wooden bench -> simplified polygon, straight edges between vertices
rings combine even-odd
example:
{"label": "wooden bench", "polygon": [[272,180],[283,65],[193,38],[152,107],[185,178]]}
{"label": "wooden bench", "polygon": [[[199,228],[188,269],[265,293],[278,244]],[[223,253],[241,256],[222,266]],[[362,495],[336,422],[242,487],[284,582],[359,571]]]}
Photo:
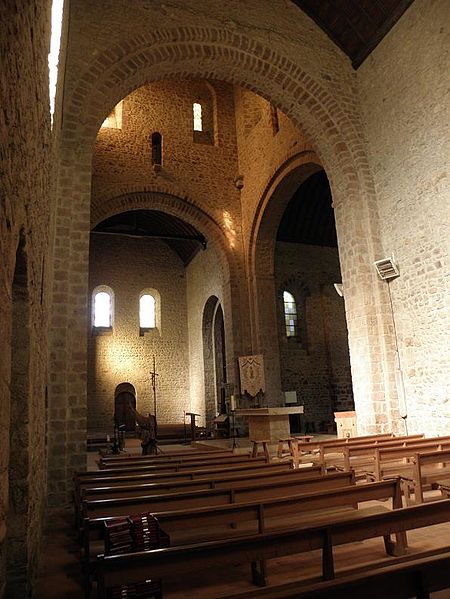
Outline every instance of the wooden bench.
{"label": "wooden bench", "polygon": [[333,445],[337,445],[359,443],[366,443],[378,440],[389,439],[395,438],[395,434],[390,433],[386,434],[380,434],[340,439],[337,438],[324,440],[313,440],[305,441],[297,440],[299,450],[307,452],[318,451],[322,446]]}
{"label": "wooden bench", "polygon": [[411,477],[413,465],[412,461],[416,453],[438,451],[450,448],[450,438],[446,437],[445,438],[427,439],[417,443],[409,444],[404,447],[382,447],[374,449],[374,460],[372,468],[368,467],[366,469],[367,476],[373,480],[381,480],[385,477],[399,475],[407,478]]}
{"label": "wooden bench", "polygon": [[[154,577],[167,578],[174,577],[187,579],[191,574],[206,570],[214,572],[220,577],[226,568],[238,564],[252,563],[252,581],[258,584],[265,584],[265,564],[266,560],[317,549],[322,551],[322,573],[325,580],[333,579],[335,575],[333,556],[333,547],[340,544],[355,542],[370,538],[383,537],[388,555],[404,553],[405,531],[450,521],[450,499],[430,505],[424,504],[366,516],[359,514],[354,517],[344,518],[339,521],[291,528],[291,530],[266,533],[225,540],[201,543],[118,556],[100,556],[97,563],[98,575],[98,598],[105,599],[108,588],[121,583],[128,584]],[[390,536],[395,533],[398,535],[396,544],[391,541]]]}
{"label": "wooden bench", "polygon": [[258,456],[259,445],[262,445],[263,454],[268,462],[269,460],[270,462],[270,449],[269,451],[270,440],[266,439],[264,440],[251,440],[252,445],[253,443],[252,453],[252,457],[255,458]]}
{"label": "wooden bench", "polygon": [[[274,474],[288,471],[292,469],[292,462],[282,462],[267,464],[263,458],[259,463],[254,460],[249,464],[231,467],[218,467],[200,470],[174,473],[157,473],[131,474],[113,477],[109,476],[103,476],[104,471],[94,471],[77,473],[74,479],[74,496],[75,522],[79,523],[81,503],[84,489],[103,486],[113,487],[126,484],[143,483],[149,483],[158,484],[165,483],[172,486],[178,483],[185,482],[212,484],[212,481],[229,480],[233,478],[240,479],[244,478],[248,479],[268,474]],[[316,470],[322,472],[322,468],[317,465]]]}
{"label": "wooden bench", "polygon": [[[92,543],[95,542],[94,549],[99,553],[105,550],[99,547],[98,540],[103,544],[104,523],[110,521],[114,517],[122,517],[145,512],[156,512],[163,509],[177,511],[184,509],[197,509],[202,508],[209,509],[215,506],[223,506],[258,501],[258,502],[293,495],[309,495],[313,493],[320,493],[341,488],[347,488],[355,484],[353,473],[335,473],[321,477],[308,477],[299,476],[297,470],[290,475],[291,480],[282,482],[276,485],[272,483],[263,483],[243,486],[236,489],[221,489],[135,498],[124,498],[119,500],[86,502],[85,507],[83,525],[83,544],[85,560],[89,563],[92,559]],[[93,571],[89,565],[88,571]]]}
{"label": "wooden bench", "polygon": [[115,464],[119,466],[122,462],[130,460],[150,462],[157,464],[166,462],[177,461],[181,462],[191,460],[205,459],[227,457],[235,455],[231,449],[221,451],[197,451],[189,450],[173,452],[169,452],[152,456],[148,455],[123,453],[124,454],[101,456],[99,463],[106,465]]}
{"label": "wooden bench", "polygon": [[[353,468],[357,474],[365,474],[369,471],[376,469],[377,451],[381,451],[386,450],[386,456],[389,449],[403,448],[413,446],[419,446],[423,443],[433,443],[433,440],[429,440],[419,436],[411,436],[407,437],[400,437],[391,440],[368,444],[343,446],[334,449],[335,454],[343,454],[342,467],[345,470]],[[330,453],[334,450],[330,446],[325,450]],[[340,467],[335,459],[332,463],[337,467]]]}
{"label": "wooden bench", "polygon": [[319,456],[319,463],[327,466],[327,459],[331,459],[330,465],[339,466],[346,470],[350,461],[346,461],[346,457],[351,453],[354,456],[358,454],[360,458],[368,454],[373,454],[373,450],[377,447],[393,447],[402,446],[409,443],[419,442],[423,439],[423,435],[413,435],[405,437],[397,437],[379,438],[372,440],[361,442],[344,442],[340,441],[334,442],[328,442],[321,445],[318,450]]}
{"label": "wooden bench", "polygon": [[95,518],[109,516],[120,516],[145,512],[152,512],[187,509],[239,503],[294,495],[318,491],[323,491],[355,484],[353,472],[342,472],[321,476],[305,477],[300,470],[294,470],[281,481],[277,483],[259,480],[242,484],[238,487],[175,492],[161,494],[87,500],[83,501],[83,518]]}
{"label": "wooden bench", "polygon": [[235,463],[243,462],[253,458],[249,453],[245,454],[233,454],[230,453],[222,455],[214,455],[187,457],[165,458],[159,458],[155,461],[154,456],[135,456],[128,459],[121,459],[118,461],[111,461],[99,460],[99,466],[102,470],[117,469],[139,466],[147,466],[155,468],[163,468],[167,466],[172,467],[180,466],[181,467],[200,464],[208,464]]}
{"label": "wooden bench", "polygon": [[222,599],[347,599],[351,598],[378,599],[408,599],[412,597],[429,598],[429,594],[445,589],[450,589],[450,552],[442,549],[430,555],[426,552],[398,559],[394,565],[384,565],[375,569],[347,573],[334,580],[315,583],[310,583],[302,581],[276,585],[262,589],[222,596]]}
{"label": "wooden bench", "polygon": [[[443,449],[437,451],[416,453],[413,458],[412,469],[412,476],[410,481],[408,478],[408,490],[412,490],[416,504],[424,502],[424,487],[431,487],[450,474],[450,449]],[[407,500],[410,500],[410,493],[408,493]]]}
{"label": "wooden bench", "polygon": [[89,486],[82,489],[82,500],[128,497],[136,497],[146,495],[150,495],[214,489],[228,489],[239,488],[249,485],[277,484],[311,477],[318,478],[324,474],[322,469],[318,466],[313,466],[296,470],[284,467],[280,470],[242,475],[219,477],[208,479],[154,483],[154,482],[131,485],[104,486],[94,487]]}

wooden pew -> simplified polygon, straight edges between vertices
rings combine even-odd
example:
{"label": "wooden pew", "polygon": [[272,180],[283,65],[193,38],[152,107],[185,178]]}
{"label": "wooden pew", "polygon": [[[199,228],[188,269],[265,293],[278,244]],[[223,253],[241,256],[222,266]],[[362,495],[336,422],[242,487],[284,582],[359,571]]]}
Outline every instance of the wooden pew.
{"label": "wooden pew", "polygon": [[100,470],[106,470],[147,465],[151,467],[162,467],[166,465],[179,465],[199,463],[212,464],[225,462],[226,463],[238,463],[248,460],[252,457],[249,453],[245,454],[229,454],[223,455],[201,456],[187,457],[163,458],[156,460],[148,456],[133,457],[128,459],[122,459],[119,461],[105,462],[101,460],[98,463]]}
{"label": "wooden pew", "polygon": [[410,478],[413,466],[412,461],[416,453],[421,452],[427,452],[444,450],[450,448],[450,437],[440,437],[432,439],[424,439],[423,441],[402,447],[382,447],[374,449],[374,457],[373,468],[367,467],[366,472],[368,477],[374,480],[381,480],[387,476],[394,476],[399,475]]}
{"label": "wooden pew", "polygon": [[[256,460],[232,467],[215,467],[199,470],[174,473],[163,473],[125,474],[117,477],[103,476],[103,471],[93,471],[77,473],[74,478],[74,497],[75,519],[76,525],[79,521],[83,489],[90,487],[111,486],[117,486],[129,483],[150,482],[156,484],[165,483],[172,486],[177,483],[190,481],[208,484],[215,480],[228,480],[232,478],[251,478],[266,474],[272,474],[284,472],[292,469],[292,463],[288,461],[268,464],[263,460]],[[323,468],[319,466],[315,468],[322,473]]]}
{"label": "wooden pew", "polygon": [[115,464],[101,470],[104,474],[113,476],[126,471],[144,471],[142,470],[157,472],[177,472],[184,469],[189,469],[207,467],[215,465],[234,464],[242,463],[258,459],[268,461],[264,456],[254,457],[248,454],[241,455],[231,454],[224,457],[198,457],[194,460],[170,460],[166,461],[160,460],[158,462],[142,460],[124,460],[118,465]]}
{"label": "wooden pew", "polygon": [[[83,540],[84,556],[88,563],[92,558],[92,542],[104,541],[104,523],[115,517],[122,517],[137,513],[166,511],[194,510],[194,518],[199,514],[198,509],[210,510],[213,506],[227,506],[258,501],[258,505],[263,501],[280,498],[304,495],[308,502],[308,496],[313,493],[318,494],[341,488],[348,488],[355,484],[353,473],[335,473],[320,477],[301,477],[297,470],[290,475],[293,480],[283,482],[276,485],[272,483],[261,483],[243,486],[235,489],[219,489],[186,493],[172,494],[108,501],[86,502],[84,508],[83,531]],[[93,569],[88,567],[89,572]]]}
{"label": "wooden pew", "polygon": [[323,446],[332,445],[368,443],[375,441],[391,439],[395,438],[394,433],[387,433],[385,434],[379,434],[355,437],[340,439],[330,439],[318,441],[304,441],[298,440],[298,450],[310,453],[317,451]]}
{"label": "wooden pew", "polygon": [[[415,454],[413,459],[411,484],[416,503],[422,503],[424,499],[423,491],[425,486],[439,485],[439,481],[449,476],[450,472],[450,448],[436,451]],[[408,495],[407,499],[411,499]]]}
{"label": "wooden pew", "polygon": [[[423,443],[433,443],[434,439],[427,439],[420,435],[413,435],[406,437],[399,437],[388,441],[384,441],[374,444],[359,444],[343,446],[336,448],[328,447],[326,451],[330,453],[343,454],[342,466],[345,471],[352,468],[357,472],[365,473],[372,468],[378,451],[414,446],[419,446]],[[336,461],[333,465],[337,466]]]}
{"label": "wooden pew", "polygon": [[248,481],[238,487],[188,491],[151,495],[133,496],[118,498],[108,498],[83,501],[83,518],[95,518],[109,516],[120,516],[124,514],[135,514],[145,512],[152,512],[198,508],[260,500],[328,490],[356,484],[353,472],[344,472],[334,473],[324,476],[305,477],[300,470],[294,470],[280,482],[276,483],[272,481],[265,482],[260,479],[252,483]]}
{"label": "wooden pew", "polygon": [[[269,529],[275,530],[288,529],[297,525],[324,525],[345,518],[357,518],[363,514],[368,515],[383,513],[391,509],[380,503],[370,507],[358,508],[359,503],[390,500],[394,509],[401,507],[401,496],[399,482],[395,480],[357,486],[353,485],[327,491],[321,491],[270,499],[261,498],[257,501],[245,502],[238,504],[159,512],[153,512],[164,532],[170,536],[171,547],[206,541],[231,538],[251,534],[262,533]],[[105,521],[112,521],[115,517],[101,517],[94,519],[84,519],[83,524],[85,571],[88,579],[95,570],[92,547],[100,547],[96,541],[102,538]],[[406,539],[399,537],[398,542],[402,552]],[[122,518],[128,514],[122,513]]]}
{"label": "wooden pew", "polygon": [[221,599],[345,599],[362,597],[366,599],[409,599],[413,597],[426,598],[432,593],[445,589],[450,589],[450,551],[442,549],[432,555],[422,553],[410,556],[399,563],[379,567],[374,570],[346,574],[334,580],[310,584],[302,581],[276,585],[261,589],[224,596]]}
{"label": "wooden pew", "polygon": [[187,450],[183,452],[173,452],[155,455],[128,454],[110,455],[101,457],[99,461],[99,465],[103,465],[110,468],[112,464],[119,466],[124,462],[132,460],[138,463],[153,463],[155,464],[169,462],[181,462],[202,459],[211,459],[229,457],[236,455],[246,455],[244,454],[234,454],[230,448],[222,451],[193,451]]}
{"label": "wooden pew", "polygon": [[[407,444],[419,442],[423,439],[423,434],[398,437],[379,438],[362,442],[353,442],[343,443],[339,441],[334,443],[330,443],[324,444],[319,447],[319,463],[326,466],[327,460],[327,456],[334,456],[332,465],[339,465],[345,470],[348,469],[345,459],[347,455],[351,452],[355,455],[363,456],[368,453],[376,447],[395,447]],[[339,459],[343,463],[339,464]]]}
{"label": "wooden pew", "polygon": [[244,475],[227,476],[210,479],[202,479],[186,481],[171,481],[160,483],[153,482],[131,485],[110,485],[95,487],[87,486],[82,489],[82,500],[89,500],[126,497],[136,497],[148,495],[175,493],[200,490],[241,488],[250,485],[272,485],[313,477],[317,478],[323,476],[323,469],[318,466],[311,466],[306,468],[294,469],[289,469],[285,467],[281,470],[262,472],[264,473],[255,472]]}
{"label": "wooden pew", "polygon": [[[121,584],[126,584],[155,577],[159,578],[182,577],[187,580],[190,574],[206,570],[217,573],[221,577],[226,568],[238,564],[252,563],[252,580],[258,584],[266,584],[264,566],[266,560],[318,549],[322,551],[322,570],[324,579],[329,580],[335,577],[333,558],[333,546],[383,536],[388,555],[404,553],[404,545],[393,543],[390,539],[390,534],[397,533],[399,539],[405,539],[405,531],[450,521],[450,499],[431,504],[424,504],[366,516],[344,518],[339,521],[299,527],[288,530],[250,535],[244,537],[128,554],[117,556],[100,556],[97,563],[99,599],[105,599],[108,588]],[[257,570],[259,562],[261,570]]]}

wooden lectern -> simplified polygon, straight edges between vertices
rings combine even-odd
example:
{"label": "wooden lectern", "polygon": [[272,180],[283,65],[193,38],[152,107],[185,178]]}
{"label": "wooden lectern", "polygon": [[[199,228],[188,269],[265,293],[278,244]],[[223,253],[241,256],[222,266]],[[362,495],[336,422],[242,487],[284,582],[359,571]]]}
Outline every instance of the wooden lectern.
{"label": "wooden lectern", "polygon": [[200,414],[187,412],[186,411],[185,416],[190,416],[191,439],[191,443],[195,442],[196,440],[196,417],[201,415]]}

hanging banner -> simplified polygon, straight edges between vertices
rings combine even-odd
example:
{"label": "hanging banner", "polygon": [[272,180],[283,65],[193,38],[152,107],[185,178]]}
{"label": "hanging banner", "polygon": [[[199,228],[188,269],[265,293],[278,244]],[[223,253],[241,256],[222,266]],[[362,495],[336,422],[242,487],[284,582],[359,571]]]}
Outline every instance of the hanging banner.
{"label": "hanging banner", "polygon": [[264,360],[263,355],[259,355],[243,356],[238,358],[240,375],[241,391],[242,394],[247,393],[254,397],[260,391],[265,392]]}

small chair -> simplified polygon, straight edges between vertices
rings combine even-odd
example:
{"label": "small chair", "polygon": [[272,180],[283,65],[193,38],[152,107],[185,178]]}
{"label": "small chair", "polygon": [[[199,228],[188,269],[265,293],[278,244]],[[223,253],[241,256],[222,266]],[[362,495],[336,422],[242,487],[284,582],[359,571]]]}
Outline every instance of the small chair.
{"label": "small chair", "polygon": [[258,449],[259,444],[262,444],[263,450],[263,452],[265,456],[267,461],[270,461],[270,454],[268,445],[270,444],[270,440],[265,439],[265,440],[260,439],[258,440],[250,440],[253,444],[252,457],[257,457],[258,453]]}

